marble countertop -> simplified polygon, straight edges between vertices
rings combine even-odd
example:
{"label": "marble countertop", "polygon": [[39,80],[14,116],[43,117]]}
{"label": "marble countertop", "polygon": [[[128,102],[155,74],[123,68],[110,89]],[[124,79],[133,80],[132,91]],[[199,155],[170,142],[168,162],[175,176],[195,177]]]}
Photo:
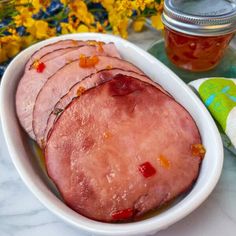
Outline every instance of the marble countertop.
{"label": "marble countertop", "polygon": [[[89,234],[83,233],[72,226],[67,224],[47,210],[27,188],[20,178],[16,170],[11,161],[3,136],[1,126],[0,129],[0,236],[79,236],[88,236]],[[225,150],[224,168],[220,179],[214,191],[204,203],[200,207],[187,217],[163,231],[159,232],[156,236],[216,236],[236,236],[236,158],[232,156],[229,152]],[[144,49],[147,49],[155,41],[161,37],[160,33],[152,30],[147,30],[141,34],[135,34],[131,33],[129,40],[133,42]]]}

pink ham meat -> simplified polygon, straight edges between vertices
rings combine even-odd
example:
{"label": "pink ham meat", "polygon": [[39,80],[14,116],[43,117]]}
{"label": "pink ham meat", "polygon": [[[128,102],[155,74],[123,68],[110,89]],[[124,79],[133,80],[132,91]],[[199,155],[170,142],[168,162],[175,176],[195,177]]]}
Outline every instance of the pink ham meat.
{"label": "pink ham meat", "polygon": [[[62,48],[61,50],[61,48],[54,51],[46,54],[39,59],[39,62],[44,62],[44,63],[52,59],[54,59],[59,56],[64,55],[72,51],[76,51],[80,46],[76,46],[78,47],[74,47]],[[110,56],[120,58],[119,52],[118,52],[116,47],[115,47],[113,43],[107,43],[109,44],[105,44],[100,48],[101,47],[96,47],[98,53],[97,53],[98,55],[101,54],[102,51],[100,50],[106,50],[107,55],[112,55]],[[88,40],[88,42],[84,42],[85,45],[81,45],[84,46],[89,46],[89,42]],[[31,65],[30,69],[32,69],[33,65]],[[90,45],[90,46],[94,46],[95,45]]]}
{"label": "pink ham meat", "polygon": [[44,134],[46,129],[49,116],[54,109],[54,107],[61,97],[65,95],[74,84],[80,81],[85,77],[100,70],[106,69],[108,67],[121,68],[125,70],[130,70],[139,73],[143,74],[139,69],[127,61],[116,58],[109,57],[103,56],[98,56],[98,63],[93,67],[85,68],[79,67],[79,61],[75,61],[67,65],[55,73],[45,84],[40,91],[35,102],[33,114],[33,130],[37,141],[40,146],[43,147],[45,142],[44,138]]}
{"label": "pink ham meat", "polygon": [[103,51],[99,51],[96,46],[84,46],[78,47],[74,50],[68,52],[45,62],[46,66],[43,73],[39,73],[34,69],[27,70],[24,74],[22,78],[19,83],[16,94],[16,109],[19,120],[22,126],[25,130],[30,136],[31,138],[35,139],[35,135],[34,135],[32,126],[33,114],[33,109],[36,98],[40,90],[48,79],[50,77],[58,70],[65,65],[73,60],[78,59],[82,53],[83,54],[89,56],[96,54],[97,55],[104,55],[113,56],[112,52],[117,51],[112,47],[115,47],[114,44],[104,44],[103,47]]}
{"label": "pink ham meat", "polygon": [[78,96],[78,91],[82,90],[86,90],[112,79],[115,75],[120,74],[131,76],[154,85],[154,86],[158,88],[165,93],[167,93],[160,85],[154,82],[146,76],[130,71],[125,71],[121,69],[118,69],[114,68],[112,69],[108,69],[100,71],[89,76],[85,78],[71,87],[68,93],[61,98],[57,103],[54,108],[49,117],[47,123],[46,131],[44,133],[44,140],[47,140],[47,136],[60,112],[62,112],[67,105],[71,102],[74,97]]}
{"label": "pink ham meat", "polygon": [[73,40],[67,39],[69,40],[63,40],[55,42],[56,43],[49,44],[41,48],[34,53],[31,57],[26,64],[25,69],[26,72],[31,66],[34,62],[34,61],[39,59],[46,54],[47,54],[56,50],[59,49],[71,47],[75,47],[87,45],[87,42],[85,41],[81,41]]}
{"label": "pink ham meat", "polygon": [[[58,49],[52,52],[50,52],[46,54],[37,60],[38,62],[42,62],[45,63],[50,60],[55,59],[55,58],[63,55],[74,50],[76,50],[81,47],[83,46],[79,46],[77,47],[71,47],[60,49]],[[29,70],[33,70],[34,68],[34,63],[32,63],[29,69]]]}
{"label": "pink ham meat", "polygon": [[[57,186],[66,204],[74,210],[85,216],[96,220],[108,222],[120,220],[129,220],[141,215],[166,203],[190,188],[198,176],[201,161],[200,157],[192,156],[191,145],[201,143],[201,139],[195,123],[188,112],[172,98],[150,84],[141,81],[124,75],[117,75],[115,78],[89,90],[71,102],[56,122],[50,135],[45,150],[47,172]],[[147,176],[141,166],[147,166],[147,162],[152,168],[151,175]]]}

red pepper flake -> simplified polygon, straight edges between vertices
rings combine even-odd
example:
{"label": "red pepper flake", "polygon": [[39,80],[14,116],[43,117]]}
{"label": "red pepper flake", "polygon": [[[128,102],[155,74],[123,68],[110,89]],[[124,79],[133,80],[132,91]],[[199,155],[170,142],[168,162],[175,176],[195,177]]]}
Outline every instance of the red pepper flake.
{"label": "red pepper flake", "polygon": [[133,215],[133,209],[131,208],[127,208],[129,209],[121,210],[117,211],[112,213],[112,219],[115,220],[123,220],[131,218]]}
{"label": "red pepper flake", "polygon": [[201,144],[192,144],[191,147],[191,151],[193,156],[199,157],[203,159],[205,155],[206,151],[203,145]]}
{"label": "red pepper flake", "polygon": [[155,169],[151,164],[150,162],[146,162],[144,163],[138,166],[140,167],[138,168],[142,175],[146,178],[150,177],[156,174],[156,170]]}
{"label": "red pepper flake", "polygon": [[46,66],[43,62],[37,62],[36,66],[35,64],[36,70],[38,73],[42,73],[44,70]]}

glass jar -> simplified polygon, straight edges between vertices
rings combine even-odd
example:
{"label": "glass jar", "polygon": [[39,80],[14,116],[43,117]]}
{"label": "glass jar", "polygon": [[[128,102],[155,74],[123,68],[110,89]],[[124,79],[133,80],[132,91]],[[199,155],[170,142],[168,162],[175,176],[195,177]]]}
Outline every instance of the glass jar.
{"label": "glass jar", "polygon": [[220,61],[224,54],[225,50],[233,37],[236,30],[236,1],[232,0],[200,0],[196,1],[192,0],[169,0],[164,2],[164,10],[162,18],[165,28],[165,46],[167,55],[171,62],[181,68],[192,71],[206,71],[215,67]]}

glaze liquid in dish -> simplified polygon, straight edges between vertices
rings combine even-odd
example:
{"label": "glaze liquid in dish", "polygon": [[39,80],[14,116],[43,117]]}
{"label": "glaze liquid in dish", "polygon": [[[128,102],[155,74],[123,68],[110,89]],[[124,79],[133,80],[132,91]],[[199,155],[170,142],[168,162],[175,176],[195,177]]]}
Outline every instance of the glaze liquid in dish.
{"label": "glaze liquid in dish", "polygon": [[106,44],[102,42],[65,40],[48,45],[38,50],[32,57],[26,65],[24,74],[18,85],[16,96],[16,108],[19,122],[32,139],[36,140],[44,152],[46,169],[49,176],[56,185],[65,203],[71,208],[82,215],[92,219],[104,222],[124,222],[138,219],[145,214],[161,207],[190,189],[198,177],[201,163],[205,152],[198,129],[192,117],[179,103],[158,84],[154,82],[138,68],[129,62],[122,59],[113,43]]}

